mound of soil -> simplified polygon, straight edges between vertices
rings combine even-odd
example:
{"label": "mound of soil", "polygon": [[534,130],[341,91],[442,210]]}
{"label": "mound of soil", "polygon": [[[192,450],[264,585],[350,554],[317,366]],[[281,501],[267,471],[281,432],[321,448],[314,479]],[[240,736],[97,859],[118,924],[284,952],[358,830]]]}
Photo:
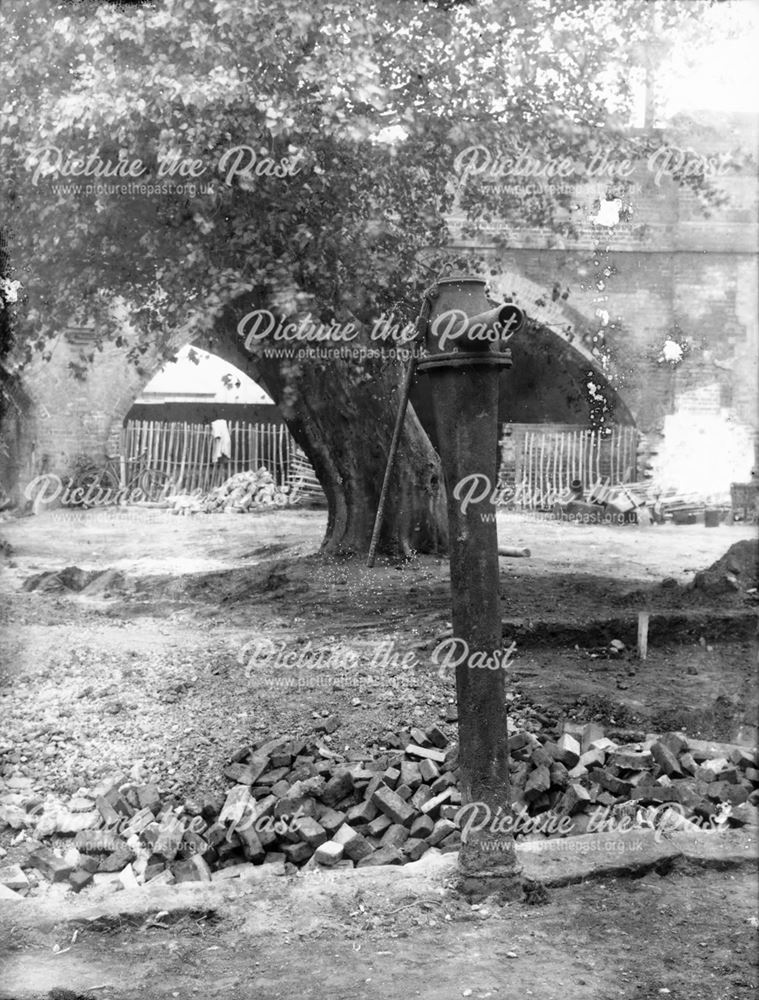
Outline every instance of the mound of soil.
{"label": "mound of soil", "polygon": [[723,556],[706,569],[696,574],[693,583],[693,588],[715,594],[745,591],[759,586],[759,539],[744,539],[733,544]]}

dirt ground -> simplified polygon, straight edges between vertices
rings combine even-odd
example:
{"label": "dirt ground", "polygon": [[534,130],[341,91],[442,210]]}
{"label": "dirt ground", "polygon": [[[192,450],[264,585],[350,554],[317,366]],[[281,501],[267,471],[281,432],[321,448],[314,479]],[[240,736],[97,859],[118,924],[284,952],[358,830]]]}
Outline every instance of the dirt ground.
{"label": "dirt ground", "polygon": [[[340,721],[332,746],[361,750],[401,726],[440,724],[455,739],[455,724],[443,722],[454,701],[453,683],[430,660],[435,646],[451,630],[447,561],[430,557],[368,569],[353,561],[324,562],[316,556],[327,516],[321,511],[276,511],[268,514],[174,516],[165,510],[58,511],[2,523],[0,533],[11,548],[0,568],[2,611],[0,702],[2,772],[28,774],[40,792],[71,793],[116,770],[139,773],[180,797],[225,790],[221,769],[234,749],[271,735],[308,736],[319,718],[334,713]],[[42,996],[55,986],[111,985],[88,996],[363,997],[616,997],[748,998],[757,929],[747,921],[756,911],[754,880],[747,875],[700,871],[556,890],[548,907],[507,906],[484,917],[467,907],[441,918],[439,902],[369,919],[357,903],[354,916],[328,914],[321,934],[300,932],[297,912],[288,939],[259,928],[247,938],[234,923],[189,918],[171,929],[122,927],[104,933],[82,932],[66,954],[53,954],[51,941],[20,938],[6,943],[3,996]],[[530,559],[501,559],[503,632],[518,644],[509,683],[511,712],[518,725],[545,731],[564,717],[600,720],[611,734],[683,729],[692,736],[755,744],[757,695],[754,661],[755,596],[736,591],[712,596],[688,588],[695,572],[712,564],[734,541],[755,536],[753,527],[580,526],[500,514],[499,542],[532,549]],[[251,661],[250,644],[268,640],[284,650],[333,649],[327,669],[276,669]],[[94,581],[85,593],[53,581],[28,591],[32,577],[67,567],[91,571]],[[634,653],[637,612],[652,612],[650,656],[641,662]],[[416,654],[413,666],[401,667],[388,654]],[[608,652],[613,637],[627,644],[619,656]],[[358,666],[347,668],[346,651],[360,655]]]}
{"label": "dirt ground", "polygon": [[243,904],[223,921],[199,912],[165,928],[153,920],[97,930],[58,928],[48,933],[14,932],[3,948],[0,996],[22,1000],[44,996],[61,987],[79,991],[59,1000],[80,996],[147,1000],[172,997],[278,1000],[300,997],[316,1000],[452,1000],[460,998],[507,1000],[533,996],[537,1000],[660,1000],[747,1000],[756,994],[757,880],[744,873],[674,871],[662,877],[654,871],[635,881],[616,879],[553,890],[546,906],[484,904],[472,907],[449,896],[413,898],[389,909],[383,897],[358,894],[348,903],[319,901],[320,913],[295,909],[284,888],[281,908],[268,927],[251,919]]}
{"label": "dirt ground", "polygon": [[[413,563],[368,569],[355,561],[323,563],[316,557],[326,518],[321,511],[278,511],[270,514],[173,516],[165,510],[54,512],[4,523],[2,534],[14,549],[0,576],[3,607],[1,704],[10,723],[0,738],[7,759],[58,791],[71,791],[110,771],[136,766],[185,794],[217,790],[224,757],[249,741],[283,733],[309,735],[317,718],[336,711],[341,720],[333,744],[361,750],[389,729],[441,721],[455,694],[451,677],[442,678],[430,655],[451,628],[447,560],[424,557]],[[500,541],[531,547],[531,559],[501,559],[503,617],[518,646],[511,673],[512,710],[517,722],[538,730],[566,715],[579,720],[597,719],[610,729],[649,731],[679,727],[698,737],[755,743],[757,693],[750,646],[754,609],[741,594],[707,598],[681,587],[661,587],[662,578],[674,577],[684,584],[740,538],[751,537],[752,528],[577,526],[502,516]],[[86,596],[64,589],[23,592],[23,583],[39,573],[68,567],[120,573],[108,590]],[[250,660],[245,645],[268,640],[279,650],[333,649],[326,669],[275,670]],[[644,663],[634,655],[636,615],[643,608],[664,617],[658,636],[653,625],[649,657]],[[348,649],[362,656],[357,670],[344,668],[340,654]],[[611,655],[606,644],[617,637],[629,645],[620,656]],[[410,652],[417,656],[413,667],[399,668],[399,659]]]}

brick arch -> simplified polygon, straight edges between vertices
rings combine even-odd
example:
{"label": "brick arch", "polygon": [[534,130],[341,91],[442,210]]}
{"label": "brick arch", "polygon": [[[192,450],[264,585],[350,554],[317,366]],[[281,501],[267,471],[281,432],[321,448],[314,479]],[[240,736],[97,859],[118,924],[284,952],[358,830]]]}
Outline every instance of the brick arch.
{"label": "brick arch", "polygon": [[[593,372],[614,399],[616,410],[623,422],[631,424],[635,422],[625,401],[609,382],[615,371],[608,361],[604,365],[584,341],[582,337],[598,328],[598,319],[584,314],[561,299],[552,300],[541,286],[514,270],[503,270],[489,279],[490,292],[498,299],[510,297],[521,306],[529,317],[540,329],[559,341],[578,371],[585,366]],[[254,358],[244,349],[242,340],[237,334],[232,311],[219,320],[212,332],[202,331],[192,338],[171,344],[172,349],[177,351],[187,344],[200,348],[233,365],[265,389]],[[114,407],[108,442],[115,447],[123,421],[134,401],[166,362],[157,349],[152,357],[146,355],[141,364],[144,373],[136,387],[133,380],[123,388]]]}
{"label": "brick arch", "polygon": [[545,289],[516,271],[504,270],[489,278],[489,285],[496,298],[511,297],[536,324],[549,332],[582,358],[606,381],[614,374],[613,365],[604,371],[599,358],[583,341],[583,336],[599,326],[598,318],[588,316],[567,304],[566,300],[549,298]]}
{"label": "brick arch", "polygon": [[[171,351],[177,352],[186,346],[196,347],[212,354],[235,367],[259,384],[261,380],[257,376],[253,359],[243,350],[241,340],[232,332],[220,324],[218,336],[212,336],[204,331],[189,339],[181,338],[170,344]],[[122,386],[113,406],[108,438],[109,442],[117,441],[124,419],[137,398],[141,395],[145,388],[167,363],[164,355],[157,349],[145,356],[140,363],[139,370],[135,369],[135,377],[126,381]]]}
{"label": "brick arch", "polygon": [[[615,421],[633,426],[636,422],[624,397],[614,385],[617,372],[613,361],[588,346],[585,339],[601,327],[600,319],[572,306],[565,299],[551,297],[544,288],[516,270],[502,269],[488,278],[491,297],[500,301],[507,297],[520,306],[537,329],[541,338],[555,339],[566,362],[566,367],[571,370],[575,381],[584,380],[583,376],[589,369],[612,404]],[[515,337],[513,346],[518,349],[520,345]]]}

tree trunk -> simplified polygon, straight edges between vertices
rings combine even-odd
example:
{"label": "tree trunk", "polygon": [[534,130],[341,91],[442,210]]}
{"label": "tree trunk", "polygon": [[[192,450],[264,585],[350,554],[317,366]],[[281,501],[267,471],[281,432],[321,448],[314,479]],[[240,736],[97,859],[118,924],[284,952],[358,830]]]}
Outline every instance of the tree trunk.
{"label": "tree trunk", "polygon": [[[291,433],[310,461],[328,500],[328,524],[322,550],[337,554],[363,554],[368,552],[396,414],[399,383],[399,368],[358,385],[353,381],[347,362],[330,360],[321,365],[309,363],[300,365],[297,373],[282,371],[280,360],[262,359],[257,362],[261,383],[277,402]],[[439,459],[413,410],[409,406],[387,498],[378,553],[396,557],[445,550],[447,541],[445,498],[441,482]]]}
{"label": "tree trunk", "polygon": [[[245,363],[235,362],[263,387],[279,407],[290,432],[311,463],[328,501],[328,524],[321,550],[329,554],[358,555],[368,553],[396,415],[405,363],[373,360],[356,362],[335,358],[309,358],[298,361],[283,357],[265,357],[262,349],[277,346],[270,340],[244,351]],[[416,415],[409,404],[391,479],[377,554],[406,559],[414,553],[445,553],[447,549],[447,516],[440,461]],[[233,337],[238,352],[246,339],[237,333],[237,323],[250,309],[262,307],[248,304],[235,306],[233,323],[225,318],[224,337]],[[208,349],[220,354],[219,343],[209,340]],[[294,344],[295,348],[309,346],[322,350],[329,345]]]}

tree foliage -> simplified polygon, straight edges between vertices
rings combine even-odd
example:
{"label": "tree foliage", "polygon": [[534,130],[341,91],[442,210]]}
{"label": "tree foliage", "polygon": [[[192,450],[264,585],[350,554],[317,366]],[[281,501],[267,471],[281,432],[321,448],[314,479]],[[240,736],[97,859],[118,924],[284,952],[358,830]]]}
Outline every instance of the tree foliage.
{"label": "tree foliage", "polygon": [[[658,37],[652,38],[649,0],[630,0],[622,7],[604,0],[545,0],[456,4],[413,0],[252,0],[173,0],[137,5],[4,0],[0,41],[2,219],[10,231],[14,273],[26,291],[19,319],[26,342],[40,346],[65,323],[96,321],[99,332],[118,336],[122,314],[112,308],[117,296],[144,338],[211,329],[228,301],[259,286],[284,284],[311,297],[326,318],[347,311],[365,320],[402,303],[407,311],[439,262],[428,257],[420,267],[420,250],[446,245],[446,213],[454,200],[454,158],[463,147],[482,140],[507,151],[526,147],[537,155],[573,155],[581,165],[596,148],[623,144],[632,82],[678,24],[698,14],[699,3],[658,4]],[[60,190],[59,184],[112,183],[123,178],[62,176],[61,167],[87,161],[112,165],[141,161],[140,183],[163,189],[146,195]],[[559,200],[546,191],[516,205],[525,224],[567,225]],[[508,205],[488,205],[487,191],[471,177],[462,201],[475,217]],[[159,171],[173,160],[203,166],[197,179]],[[253,169],[229,176],[236,147],[248,147]],[[298,169],[291,177],[268,174],[269,160]]]}

